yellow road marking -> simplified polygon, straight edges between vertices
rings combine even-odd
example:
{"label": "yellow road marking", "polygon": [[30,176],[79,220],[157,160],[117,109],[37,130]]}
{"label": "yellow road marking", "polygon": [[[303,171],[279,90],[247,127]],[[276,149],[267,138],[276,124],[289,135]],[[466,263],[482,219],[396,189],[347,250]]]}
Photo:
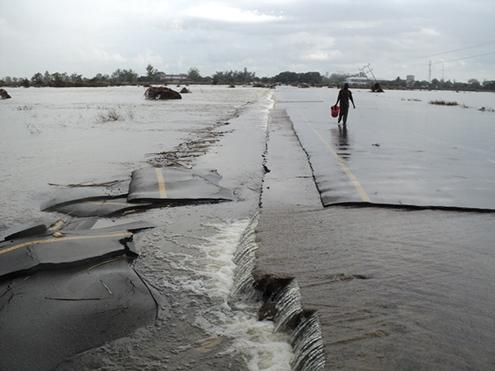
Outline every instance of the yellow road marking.
{"label": "yellow road marking", "polygon": [[159,190],[160,198],[168,198],[165,184],[165,180],[162,172],[161,169],[157,168],[155,168],[155,171],[158,182],[158,186]]}
{"label": "yellow road marking", "polygon": [[83,236],[72,236],[68,237],[52,238],[41,240],[35,240],[29,241],[12,246],[6,248],[0,249],[0,255],[5,254],[18,249],[34,245],[47,244],[66,241],[81,240],[101,239],[105,238],[124,237],[128,237],[132,236],[132,232],[116,232],[112,233],[103,235]]}
{"label": "yellow road marking", "polygon": [[359,196],[363,202],[370,202],[369,196],[354,174],[353,174],[346,161],[338,155],[334,149],[318,132],[307,120],[304,120],[309,127],[310,127],[320,140],[327,148],[337,161],[343,171],[349,179],[355,188]]}

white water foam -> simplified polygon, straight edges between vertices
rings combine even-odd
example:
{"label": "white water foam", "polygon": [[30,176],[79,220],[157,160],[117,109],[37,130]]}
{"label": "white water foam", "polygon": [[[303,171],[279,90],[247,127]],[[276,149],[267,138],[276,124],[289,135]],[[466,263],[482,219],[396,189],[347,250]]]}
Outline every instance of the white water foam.
{"label": "white water foam", "polygon": [[[241,299],[232,297],[236,267],[234,256],[239,245],[253,247],[248,244],[254,244],[254,233],[250,233],[254,227],[247,219],[227,224],[218,224],[206,226],[219,231],[212,238],[206,238],[206,242],[193,246],[202,256],[192,264],[193,260],[183,256],[180,265],[181,270],[193,273],[192,278],[190,274],[179,277],[171,284],[177,290],[187,290],[194,294],[208,296],[212,303],[210,307],[202,309],[195,320],[195,324],[214,337],[231,339],[231,344],[225,352],[240,354],[244,359],[249,370],[256,371],[281,371],[289,370],[293,355],[287,334],[275,333],[273,321],[258,321],[256,315],[259,304],[248,297]],[[249,241],[245,241],[248,234]]]}

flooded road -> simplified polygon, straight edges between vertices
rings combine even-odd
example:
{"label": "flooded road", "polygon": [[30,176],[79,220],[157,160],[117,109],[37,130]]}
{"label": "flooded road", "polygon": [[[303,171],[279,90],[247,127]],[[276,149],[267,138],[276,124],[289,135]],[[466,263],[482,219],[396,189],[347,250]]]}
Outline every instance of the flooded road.
{"label": "flooded road", "polygon": [[[427,102],[435,97],[451,100],[455,98],[466,105],[494,105],[493,94],[438,92],[387,92],[381,95],[360,91],[355,92],[356,110],[350,110],[347,130],[339,129],[328,113],[328,106],[334,103],[336,91],[325,89],[306,89],[282,88],[277,91],[268,143],[268,167],[271,171],[265,178],[262,199],[263,206],[258,230],[259,246],[256,272],[260,277],[268,273],[280,282],[290,280],[298,284],[301,308],[317,313],[326,359],[325,370],[465,370],[494,368],[495,320],[494,279],[495,255],[493,166],[494,142],[493,117],[475,109],[430,106]],[[287,162],[278,152],[289,148],[292,152]],[[284,199],[276,190],[284,190],[290,196]]]}
{"label": "flooded road", "polygon": [[[192,87],[193,93],[175,102],[147,102],[137,87],[90,89],[12,89],[13,99],[0,104],[2,133],[0,140],[1,169],[4,175],[0,197],[0,235],[21,223],[51,223],[84,224],[88,229],[112,227],[124,222],[155,227],[136,232],[133,241],[134,260],[124,267],[154,294],[156,321],[138,329],[129,325],[123,337],[66,353],[72,357],[60,359],[54,346],[46,358],[47,369],[72,370],[102,369],[247,370],[415,369],[434,370],[492,369],[495,363],[491,350],[495,343],[494,252],[493,243],[495,164],[493,112],[479,112],[477,106],[494,107],[493,93],[472,93],[399,91],[376,94],[355,90],[356,110],[351,110],[346,131],[330,119],[328,109],[335,99],[337,90],[278,87],[275,92],[259,88]],[[11,277],[4,278],[7,289],[0,295],[0,310],[11,307]],[[430,106],[432,99],[458,100],[459,107]],[[98,291],[112,296],[116,286],[98,284]],[[64,237],[63,230],[53,232],[52,239]],[[31,252],[30,241],[19,244]],[[25,325],[26,340],[33,336]],[[46,213],[39,208],[48,201]],[[48,277],[52,268],[42,267]],[[126,306],[120,310],[133,316]]]}
{"label": "flooded road", "polygon": [[[495,107],[495,93],[422,92],[418,91],[388,91],[382,94],[361,90],[353,90],[357,109],[350,109],[347,130],[338,128],[336,119],[330,118],[329,107],[336,101],[337,89],[310,89],[302,93],[300,89],[282,88],[277,92],[278,107],[287,111],[312,165],[324,205],[350,201],[368,201],[379,203],[468,207],[473,208],[495,208],[495,147],[494,112],[479,112],[479,107]],[[458,101],[459,106],[449,107],[428,104],[434,100]]]}
{"label": "flooded road", "polygon": [[[206,202],[204,185],[196,186],[186,177],[189,187],[181,190],[200,190],[202,200],[175,205],[164,204],[136,212],[124,205],[124,212],[109,218],[99,216],[93,228],[111,227],[119,223],[136,222],[155,226],[134,236],[134,249],[139,256],[132,264],[133,269],[154,294],[158,305],[157,321],[112,342],[92,331],[93,349],[71,347],[71,336],[62,330],[66,351],[57,355],[55,346],[45,354],[44,369],[121,369],[286,370],[293,356],[287,334],[274,332],[273,321],[258,321],[257,312],[260,305],[252,287],[251,269],[254,265],[254,230],[263,175],[262,165],[268,116],[272,104],[270,91],[262,89],[230,89],[223,87],[189,87],[193,91],[180,101],[166,102],[149,102],[144,100],[141,89],[134,87],[94,89],[12,89],[13,98],[0,108],[2,130],[1,147],[3,180],[0,201],[0,232],[19,223],[62,220],[66,223],[86,219],[93,220],[92,213],[105,215],[105,205],[93,206],[99,198],[120,196],[107,202],[118,207],[126,201],[131,171],[145,168],[144,181],[152,167],[176,166],[187,173],[191,167],[198,174],[210,174],[228,192],[231,202]],[[152,197],[175,197],[175,184],[168,179],[180,180],[179,176],[156,170],[151,175],[159,174],[159,193]],[[45,335],[49,338],[39,339],[43,334],[30,332],[27,325],[18,340],[30,346],[29,338],[57,343],[60,330]],[[64,203],[63,214],[40,211],[40,206],[50,198]],[[76,218],[70,206],[75,204],[69,197],[86,199],[91,206],[78,213],[88,218]],[[7,276],[0,309],[10,308],[9,294],[12,283]],[[99,286],[108,295],[118,295],[113,285]],[[34,364],[35,356],[22,360],[25,365]],[[67,322],[85,320],[83,316],[66,318]],[[131,314],[130,308],[122,307],[121,311]],[[7,362],[16,362],[15,353]],[[0,345],[0,352],[7,352],[7,348]],[[117,120],[109,120],[115,111]]]}

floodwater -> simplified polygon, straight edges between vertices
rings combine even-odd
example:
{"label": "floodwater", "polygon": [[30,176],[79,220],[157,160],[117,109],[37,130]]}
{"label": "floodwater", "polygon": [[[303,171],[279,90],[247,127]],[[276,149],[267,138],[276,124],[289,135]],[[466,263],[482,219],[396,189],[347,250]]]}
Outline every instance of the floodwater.
{"label": "floodwater", "polygon": [[[354,90],[357,110],[351,108],[346,134],[329,115],[328,108],[336,99],[337,90],[280,88],[277,92],[268,150],[267,166],[272,171],[264,178],[263,205],[282,204],[281,198],[273,189],[284,189],[286,183],[296,187],[302,180],[313,177],[316,184],[312,189],[307,185],[290,190],[292,200],[285,200],[282,207],[263,210],[258,230],[260,248],[257,263],[260,274],[267,272],[280,277],[292,277],[299,284],[302,306],[318,313],[326,358],[326,369],[363,370],[490,370],[495,368],[495,302],[494,298],[495,234],[493,228],[495,220],[495,175],[493,159],[495,155],[495,113],[477,111],[476,106],[495,107],[495,93],[418,92],[388,91],[383,94],[374,94],[367,91]],[[309,162],[311,175],[305,165],[289,166],[271,151],[277,148],[293,148],[296,135],[301,147],[299,151]],[[428,103],[432,99],[455,100],[472,108],[435,106]],[[434,206],[431,211],[402,205]],[[274,127],[294,128],[292,136],[286,130],[277,132]],[[322,203],[317,206],[309,195],[316,195]],[[355,200],[350,208],[338,204]]]}
{"label": "floodwater", "polygon": [[[158,208],[116,218],[99,218],[95,228],[141,220],[156,227],[136,234],[134,241],[140,255],[133,267],[160,295],[157,322],[124,337],[77,355],[57,366],[60,370],[107,369],[287,370],[310,355],[316,358],[308,369],[494,369],[493,349],[495,328],[493,222],[493,214],[432,210],[414,211],[334,206],[347,201],[484,209],[495,209],[495,113],[478,111],[477,107],[495,108],[494,93],[395,91],[377,94],[355,89],[356,110],[350,110],[347,131],[339,128],[328,112],[337,95],[336,89],[300,89],[281,87],[274,92],[263,89],[191,86],[192,93],[179,101],[145,102],[142,88],[8,89],[13,99],[0,102],[0,169],[2,173],[0,200],[0,229],[42,218],[52,220],[69,216],[39,211],[41,203],[72,183],[88,185],[128,179],[132,171],[143,167],[167,165],[170,161],[200,170],[214,169],[222,177],[219,185],[233,192],[234,202]],[[270,275],[296,278],[278,296],[281,302],[274,321],[256,319],[260,303],[246,288],[253,284],[253,267]],[[306,326],[309,336],[295,341],[276,329],[316,309],[295,332]],[[430,100],[458,101],[459,107],[430,106]],[[307,351],[298,359],[296,348]],[[321,358],[324,347],[327,363]]]}
{"label": "floodwater", "polygon": [[[264,89],[190,86],[192,94],[185,94],[180,101],[144,101],[144,89],[135,87],[80,89],[10,89],[11,100],[0,102],[0,149],[2,180],[0,198],[0,229],[41,218],[53,221],[59,218],[68,219],[67,215],[40,212],[40,204],[56,192],[81,183],[88,185],[128,179],[132,170],[166,163],[165,154],[179,150],[189,155],[180,159],[183,165],[199,169],[215,169],[221,177],[221,185],[234,193],[235,200],[230,202],[162,208],[111,219],[100,218],[94,228],[141,220],[156,227],[138,234],[133,238],[140,256],[133,266],[142,278],[159,293],[160,308],[156,322],[129,335],[75,356],[59,365],[58,369],[190,369],[213,370],[221,369],[286,370],[292,357],[292,351],[285,333],[275,333],[272,321],[257,321],[258,304],[252,292],[238,292],[237,288],[246,277],[237,275],[238,266],[234,263],[235,254],[244,250],[255,251],[254,230],[263,174],[261,166],[269,111],[272,105],[271,92]],[[201,141],[201,152],[193,145]],[[250,267],[243,267],[242,271],[249,272]]]}
{"label": "floodwater", "polygon": [[[118,179],[126,179],[132,170],[147,166],[146,160],[150,158],[152,153],[170,150],[179,143],[222,121],[227,121],[247,103],[257,101],[261,95],[260,90],[250,89],[239,89],[233,93],[229,88],[193,87],[193,94],[184,94],[183,100],[154,102],[144,100],[143,87],[83,88],[55,88],[9,89],[13,98],[1,102],[0,109],[0,168],[2,175],[0,202],[0,225],[28,221],[41,215],[37,212],[40,202],[48,198],[54,188],[50,183],[63,185],[86,182],[101,182]],[[109,116],[117,118],[114,122]]]}

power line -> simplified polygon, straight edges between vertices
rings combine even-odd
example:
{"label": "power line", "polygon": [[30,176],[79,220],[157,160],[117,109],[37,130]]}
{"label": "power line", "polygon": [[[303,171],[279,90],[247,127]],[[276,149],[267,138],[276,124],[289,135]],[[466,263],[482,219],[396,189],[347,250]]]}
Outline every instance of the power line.
{"label": "power line", "polygon": [[481,43],[473,45],[455,49],[444,51],[432,54],[428,56],[420,57],[423,58],[430,58],[434,56],[438,56],[439,55],[452,53],[469,49],[479,48],[478,47],[494,44],[495,44],[495,40],[490,40],[492,41],[488,41]]}
{"label": "power line", "polygon": [[438,64],[441,63],[445,63],[457,61],[473,58],[489,55],[494,54],[495,52],[495,51],[490,51],[490,52],[474,55],[458,58],[442,61],[438,61],[432,63]]}

